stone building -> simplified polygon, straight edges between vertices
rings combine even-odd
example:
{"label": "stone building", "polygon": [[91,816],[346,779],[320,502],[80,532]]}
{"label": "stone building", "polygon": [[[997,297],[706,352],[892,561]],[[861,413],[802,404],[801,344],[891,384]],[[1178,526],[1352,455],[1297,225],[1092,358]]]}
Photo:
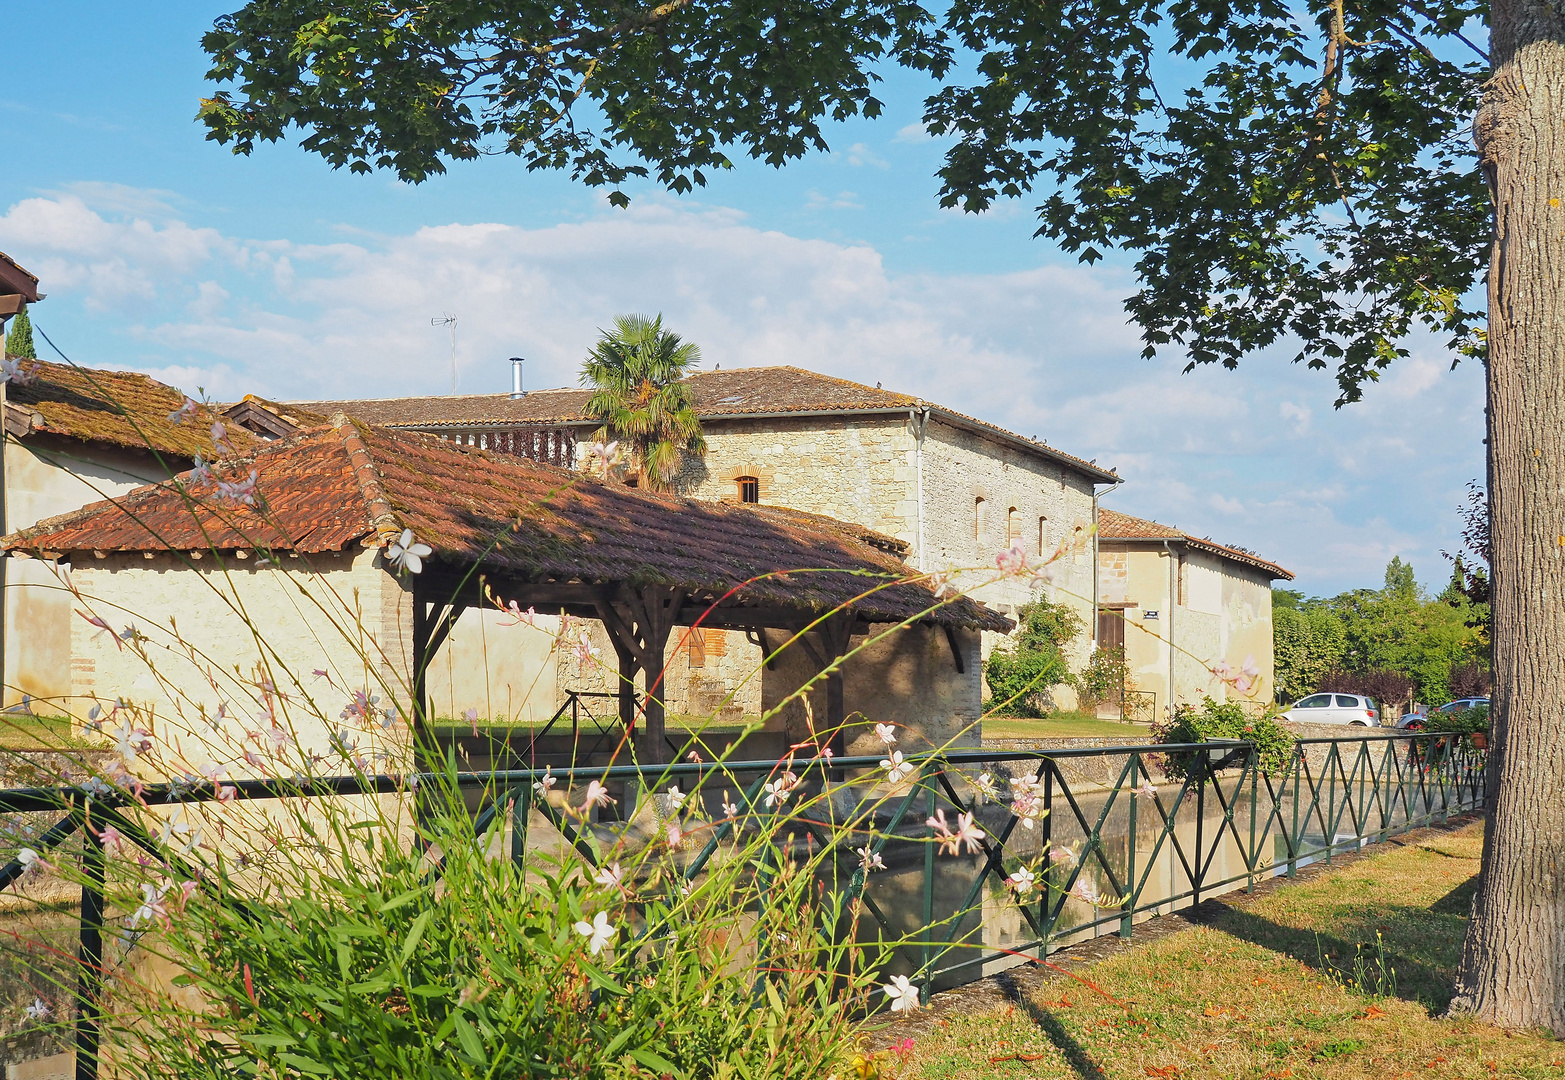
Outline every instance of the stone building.
{"label": "stone building", "polygon": [[[210,459],[227,452],[243,452],[258,442],[249,430],[236,426],[227,433],[228,448],[221,450],[212,443],[213,416],[203,407],[179,417],[185,398],[181,392],[140,373],[96,370],[43,361],[22,361],[19,373],[0,385],[4,432],[0,498],[0,535],[33,526],[37,522],[99,500],[118,497],[136,488],[191,468],[197,454]],[[72,607],[51,563],[0,561],[4,593],[4,619],[0,650],[4,658],[4,707],[32,699],[32,710],[42,716],[61,711],[70,686]]]}
{"label": "stone building", "polygon": [[[1273,580],[1293,580],[1291,572],[1248,551],[1196,537],[1169,526],[1103,508],[1099,509],[1099,581],[1098,638],[1103,647],[1124,647],[1133,690],[1141,694],[1139,715],[1162,716],[1172,704],[1196,703],[1206,694],[1219,701],[1241,699],[1263,705],[1272,701],[1274,668],[1271,592]],[[1215,674],[1213,668],[1239,676],[1248,667],[1255,672],[1244,694]]]}
{"label": "stone building", "polygon": [[[1092,526],[1098,486],[1118,483],[1117,474],[1055,448],[917,397],[792,367],[754,367],[696,373],[688,379],[709,448],[704,458],[689,458],[677,481],[681,492],[695,498],[791,507],[864,526],[907,544],[909,565],[927,572],[954,570],[973,596],[1004,616],[1042,592],[1077,609],[1088,632],[1074,645],[1073,667],[1085,663],[1095,626]],[[588,390],[554,389],[525,393],[290,403],[283,407],[325,415],[339,410],[387,427],[433,432],[451,440],[562,464],[577,462],[598,425],[584,413]],[[724,711],[737,716],[761,709],[756,680],[743,681],[759,662],[759,646],[741,636],[713,631],[692,635],[667,675],[671,708],[705,716]],[[1016,578],[993,581],[997,553],[1018,539],[1032,558],[1055,556],[1047,585]],[[1000,639],[986,633],[984,655]]]}

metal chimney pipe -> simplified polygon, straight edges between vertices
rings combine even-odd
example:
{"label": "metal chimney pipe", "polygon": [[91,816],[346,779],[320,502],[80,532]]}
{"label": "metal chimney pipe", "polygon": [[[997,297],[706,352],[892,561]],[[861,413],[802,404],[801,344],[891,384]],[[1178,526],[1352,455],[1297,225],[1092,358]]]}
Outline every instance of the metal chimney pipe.
{"label": "metal chimney pipe", "polygon": [[509,397],[513,400],[524,398],[527,394],[523,388],[523,370],[524,358],[518,357],[511,357],[510,361],[512,365],[512,389]]}

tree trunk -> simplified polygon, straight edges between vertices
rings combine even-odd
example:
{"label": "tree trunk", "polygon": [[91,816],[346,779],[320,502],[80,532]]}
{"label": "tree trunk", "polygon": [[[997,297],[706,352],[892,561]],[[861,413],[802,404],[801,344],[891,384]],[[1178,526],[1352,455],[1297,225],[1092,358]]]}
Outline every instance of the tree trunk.
{"label": "tree trunk", "polygon": [[1495,200],[1495,235],[1489,280],[1488,395],[1489,476],[1493,541],[1493,633],[1495,688],[1486,790],[1488,801],[1483,867],[1451,1009],[1506,1027],[1546,1027],[1565,1034],[1565,803],[1559,789],[1565,774],[1565,409],[1565,61],[1565,21],[1559,12],[1533,0],[1499,0],[1492,9],[1491,52],[1494,72],[1475,123],[1475,138]]}

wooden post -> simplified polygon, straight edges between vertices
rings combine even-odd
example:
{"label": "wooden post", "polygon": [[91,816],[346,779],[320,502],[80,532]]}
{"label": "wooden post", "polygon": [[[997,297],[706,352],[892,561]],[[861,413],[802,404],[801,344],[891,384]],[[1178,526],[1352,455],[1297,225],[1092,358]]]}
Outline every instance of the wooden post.
{"label": "wooden post", "polygon": [[[596,604],[601,619],[610,633],[621,660],[621,717],[627,721],[625,708],[627,688],[631,687],[636,667],[643,673],[646,695],[643,706],[643,734],[637,745],[638,759],[644,763],[664,763],[670,758],[665,739],[664,688],[661,681],[666,641],[679,616],[685,594],[681,589],[658,586],[638,588],[621,584],[614,592],[600,597]],[[634,721],[633,707],[627,722]]]}
{"label": "wooden post", "polygon": [[[852,611],[838,611],[828,616],[815,627],[820,637],[819,647],[806,633],[799,636],[800,643],[819,669],[824,671],[850,650],[855,617]],[[844,755],[846,743],[844,728],[846,714],[842,671],[838,668],[827,672],[825,683],[826,713],[824,720],[824,730],[829,733],[827,744],[834,755]]]}

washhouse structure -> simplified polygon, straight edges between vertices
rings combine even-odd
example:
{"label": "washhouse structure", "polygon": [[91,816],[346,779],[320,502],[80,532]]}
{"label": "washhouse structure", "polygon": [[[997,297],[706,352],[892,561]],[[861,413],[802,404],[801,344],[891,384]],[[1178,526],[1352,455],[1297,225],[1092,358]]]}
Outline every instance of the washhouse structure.
{"label": "washhouse structure", "polygon": [[[270,443],[251,455],[220,463],[211,478],[190,473],[44,521],[1,542],[10,561],[69,562],[75,593],[69,709],[79,719],[119,701],[140,703],[194,743],[209,729],[241,743],[254,718],[228,708],[231,683],[318,702],[311,729],[293,732],[300,746],[333,746],[338,704],[357,691],[408,719],[414,732],[435,722],[429,679],[462,612],[481,612],[488,645],[479,660],[493,693],[515,704],[533,693],[539,657],[607,671],[617,696],[618,716],[642,761],[666,760],[680,741],[667,733],[661,685],[673,645],[694,625],[735,634],[778,656],[753,672],[768,710],[852,649],[844,666],[770,719],[767,729],[803,753],[868,751],[878,745],[870,725],[883,721],[918,736],[913,745],[979,741],[979,634],[1008,632],[1009,620],[965,598],[939,600],[905,566],[901,542],[853,524],[792,510],[658,495],[593,480],[583,474],[410,431],[392,431],[338,415],[328,423]],[[593,655],[600,637],[611,651]]]}

